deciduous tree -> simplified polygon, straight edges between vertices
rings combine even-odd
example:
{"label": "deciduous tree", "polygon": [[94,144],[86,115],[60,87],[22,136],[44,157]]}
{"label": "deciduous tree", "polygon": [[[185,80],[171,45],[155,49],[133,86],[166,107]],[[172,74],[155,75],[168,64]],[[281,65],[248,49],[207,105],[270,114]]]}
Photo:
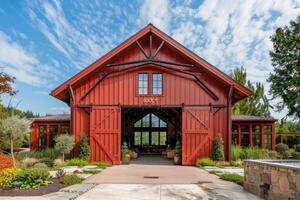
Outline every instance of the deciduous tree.
{"label": "deciduous tree", "polygon": [[300,120],[300,15],[296,21],[291,21],[289,27],[287,26],[283,28],[278,28],[273,36],[271,36],[271,40],[273,43],[274,50],[270,52],[271,59],[274,71],[270,73],[268,80],[271,84],[270,88],[270,92],[273,96],[273,98],[279,98],[280,102],[276,106],[279,112],[285,107],[289,108],[288,109],[288,116],[292,116],[299,120]]}

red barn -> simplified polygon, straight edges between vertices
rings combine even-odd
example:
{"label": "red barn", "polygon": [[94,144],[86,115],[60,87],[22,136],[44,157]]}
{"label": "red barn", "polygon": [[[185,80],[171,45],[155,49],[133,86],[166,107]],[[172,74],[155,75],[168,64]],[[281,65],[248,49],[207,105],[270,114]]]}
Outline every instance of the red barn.
{"label": "red barn", "polygon": [[70,107],[71,111],[70,127],[75,136],[75,154],[78,153],[78,145],[80,134],[86,134],[90,140],[91,160],[95,161],[104,160],[118,165],[121,160],[121,145],[126,141],[129,147],[140,152],[157,153],[168,147],[174,148],[177,141],[182,142],[182,165],[193,165],[197,158],[212,156],[212,142],[215,134],[222,134],[224,141],[224,149],[226,157],[230,159],[231,133],[231,106],[236,102],[251,95],[250,91],[194,53],[189,50],[155,27],[151,23],[92,64],[68,80],[51,92],[52,96],[67,103]]}

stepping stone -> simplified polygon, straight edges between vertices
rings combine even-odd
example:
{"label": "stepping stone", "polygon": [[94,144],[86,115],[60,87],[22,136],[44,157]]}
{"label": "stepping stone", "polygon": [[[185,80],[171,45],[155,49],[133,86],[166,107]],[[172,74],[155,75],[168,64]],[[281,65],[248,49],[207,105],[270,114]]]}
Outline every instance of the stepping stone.
{"label": "stepping stone", "polygon": [[94,184],[76,184],[74,185],[60,189],[60,192],[64,192],[79,193],[81,194],[91,189],[96,185]]}
{"label": "stepping stone", "polygon": [[88,169],[94,169],[98,167],[95,165],[88,165],[81,168],[85,170]]}
{"label": "stepping stone", "polygon": [[85,179],[93,175],[94,174],[77,174],[79,177]]}
{"label": "stepping stone", "polygon": [[55,193],[51,193],[41,196],[49,200],[57,200],[57,199],[61,200],[65,200],[74,199],[78,196],[79,196],[79,193],[62,192],[61,192],[53,192]]}

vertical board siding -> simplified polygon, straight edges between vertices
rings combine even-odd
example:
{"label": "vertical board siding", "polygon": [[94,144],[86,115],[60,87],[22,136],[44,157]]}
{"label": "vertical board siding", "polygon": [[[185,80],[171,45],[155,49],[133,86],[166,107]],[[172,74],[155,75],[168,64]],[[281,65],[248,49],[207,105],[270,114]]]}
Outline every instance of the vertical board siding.
{"label": "vertical board siding", "polygon": [[121,156],[120,152],[121,144],[121,115],[118,107],[93,107],[90,117],[90,133],[91,155],[91,161],[105,161],[109,162],[113,164],[120,164],[120,160]]}
{"label": "vertical board siding", "polygon": [[[121,146],[119,137],[115,132],[120,131],[121,127],[121,117],[115,113],[113,114],[110,123],[106,122],[99,127],[95,127],[98,122],[102,120],[110,105],[134,105],[139,106],[148,105],[144,99],[154,96],[137,96],[137,77],[139,72],[148,72],[149,74],[157,72],[163,73],[163,96],[155,96],[157,100],[151,105],[158,105],[162,107],[165,105],[198,104],[222,104],[226,105],[227,99],[227,88],[221,81],[217,81],[209,74],[196,66],[192,68],[176,67],[183,70],[200,73],[199,77],[219,98],[219,100],[215,100],[210,96],[200,87],[192,76],[168,70],[152,65],[148,65],[133,70],[109,75],[89,93],[85,99],[81,101],[81,97],[102,77],[104,72],[128,67],[129,66],[115,67],[104,67],[95,72],[93,75],[74,86],[75,105],[73,122],[74,124],[76,143],[78,143],[78,134],[83,133],[90,135],[91,149],[91,160],[105,160],[116,164],[120,161],[114,157],[119,155]],[[183,143],[182,148],[186,156],[193,156],[193,158],[186,158],[183,164],[193,164],[198,157],[206,156],[210,156],[212,147],[211,145],[213,137],[218,133],[223,134],[225,154],[227,150],[227,129],[227,121],[226,108],[221,109],[212,116],[213,111],[208,108],[199,108],[191,111],[202,120],[209,124],[209,130],[204,129],[191,115],[184,111],[182,117],[182,121],[185,132],[182,136]],[[117,63],[144,59],[143,55],[137,47],[131,47],[109,63]],[[174,62],[185,63],[190,63],[185,59],[167,46],[164,46],[157,56],[157,59]],[[91,114],[77,105],[94,105]],[[103,145],[110,150],[107,154],[100,146]],[[193,153],[200,143],[202,146],[197,153]],[[158,46],[157,40],[153,42],[154,46]],[[97,107],[97,105],[108,105],[104,107]],[[193,129],[194,133],[189,133],[189,129]],[[204,140],[208,142],[202,144]],[[197,131],[201,133],[197,134]]]}
{"label": "vertical board siding", "polygon": [[184,165],[194,165],[198,158],[207,157],[211,157],[212,152],[213,128],[213,114],[211,108],[192,108],[186,107],[183,109],[182,116],[182,163]]}

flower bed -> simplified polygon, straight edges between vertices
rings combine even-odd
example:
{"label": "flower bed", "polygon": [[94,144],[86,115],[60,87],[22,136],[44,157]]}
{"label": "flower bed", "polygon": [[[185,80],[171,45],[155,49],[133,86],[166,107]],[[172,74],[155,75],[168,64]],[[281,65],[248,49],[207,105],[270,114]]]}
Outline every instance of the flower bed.
{"label": "flower bed", "polygon": [[13,160],[11,156],[7,155],[4,154],[0,152],[0,171],[4,169],[13,167]]}

